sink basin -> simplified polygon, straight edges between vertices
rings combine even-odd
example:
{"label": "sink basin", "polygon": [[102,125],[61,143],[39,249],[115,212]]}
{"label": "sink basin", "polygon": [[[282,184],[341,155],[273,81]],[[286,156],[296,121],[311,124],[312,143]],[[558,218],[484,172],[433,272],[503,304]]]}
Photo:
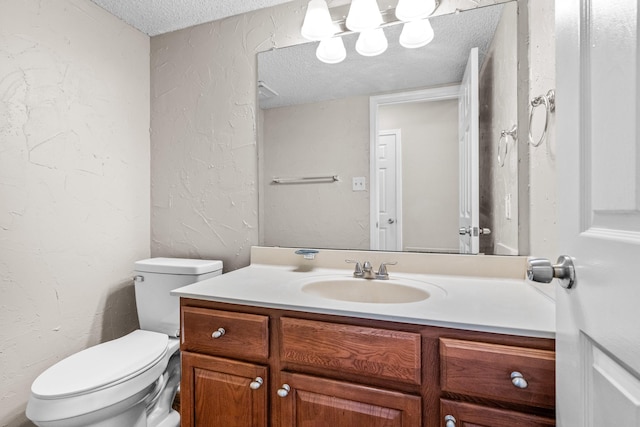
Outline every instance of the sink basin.
{"label": "sink basin", "polygon": [[370,280],[355,278],[337,278],[335,279],[320,279],[307,284],[301,288],[303,292],[325,298],[343,301],[367,303],[379,303],[392,304],[418,302],[427,299],[431,296],[430,292],[420,288],[403,284],[395,280]]}

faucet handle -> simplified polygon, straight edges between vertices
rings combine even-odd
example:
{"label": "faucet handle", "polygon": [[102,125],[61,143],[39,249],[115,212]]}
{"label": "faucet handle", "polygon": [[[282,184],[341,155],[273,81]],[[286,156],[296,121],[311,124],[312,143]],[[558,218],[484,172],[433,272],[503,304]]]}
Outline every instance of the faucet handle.
{"label": "faucet handle", "polygon": [[360,278],[364,276],[364,273],[361,265],[359,261],[348,259],[344,261],[347,263],[352,263],[356,264],[355,267],[354,271],[353,276],[356,277]]}
{"label": "faucet handle", "polygon": [[376,279],[380,279],[385,280],[389,279],[389,276],[386,267],[386,265],[396,265],[398,261],[393,261],[395,262],[382,262],[377,273],[376,274]]}

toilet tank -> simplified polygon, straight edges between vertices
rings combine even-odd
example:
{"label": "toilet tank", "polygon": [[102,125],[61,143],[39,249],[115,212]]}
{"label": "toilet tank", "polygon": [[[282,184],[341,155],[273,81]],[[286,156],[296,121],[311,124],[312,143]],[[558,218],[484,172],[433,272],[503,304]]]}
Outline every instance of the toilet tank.
{"label": "toilet tank", "polygon": [[220,275],[223,267],[222,261],[214,260],[205,260],[174,258],[152,258],[135,262],[135,275],[134,279],[137,310],[141,329],[151,331],[163,333],[173,337],[179,336],[180,331],[179,308],[179,297],[171,296],[170,291],[177,288]]}

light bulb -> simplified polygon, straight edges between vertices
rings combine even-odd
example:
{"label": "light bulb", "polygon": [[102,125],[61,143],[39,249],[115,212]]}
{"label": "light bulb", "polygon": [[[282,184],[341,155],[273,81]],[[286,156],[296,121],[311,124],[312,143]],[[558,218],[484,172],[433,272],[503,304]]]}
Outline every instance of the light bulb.
{"label": "light bulb", "polygon": [[372,30],[367,30],[360,33],[356,43],[356,50],[360,55],[367,56],[375,56],[383,53],[388,48],[388,42],[382,29],[383,28],[377,28]]}
{"label": "light bulb", "polygon": [[316,41],[325,39],[334,35],[335,33],[335,28],[332,22],[328,7],[325,0],[310,0],[307,9],[301,31],[301,35],[308,40]]}
{"label": "light bulb", "polygon": [[425,46],[433,40],[434,36],[434,31],[428,19],[418,20],[419,21],[406,22],[403,27],[399,40],[400,45],[406,48],[417,48]]}
{"label": "light bulb", "polygon": [[325,39],[320,42],[316,50],[316,56],[321,61],[328,64],[336,64],[343,61],[346,57],[346,50],[343,41],[341,37],[334,37],[332,38]]}
{"label": "light bulb", "polygon": [[360,32],[377,28],[383,23],[383,20],[376,0],[352,0],[345,24],[348,29],[355,32]]}
{"label": "light bulb", "polygon": [[437,6],[436,0],[399,0],[398,4],[395,10],[396,17],[401,21],[408,22],[426,18],[433,13]]}

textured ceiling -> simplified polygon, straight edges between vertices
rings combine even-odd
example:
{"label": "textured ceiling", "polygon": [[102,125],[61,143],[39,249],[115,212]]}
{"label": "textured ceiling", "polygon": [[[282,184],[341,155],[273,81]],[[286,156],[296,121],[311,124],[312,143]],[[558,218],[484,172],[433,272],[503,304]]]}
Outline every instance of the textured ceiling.
{"label": "textured ceiling", "polygon": [[153,36],[247,12],[288,2],[291,0],[92,0],[92,1],[122,20],[149,36]]}
{"label": "textured ceiling", "polygon": [[268,108],[362,95],[367,95],[457,83],[461,81],[471,48],[478,47],[480,65],[489,47],[504,6],[501,4],[430,18],[435,34],[434,40],[426,46],[416,49],[407,49],[400,46],[398,42],[401,25],[384,28],[390,46],[387,51],[377,57],[363,57],[355,52],[356,34],[343,36],[347,52],[347,59],[341,63],[331,65],[320,62],[314,54],[318,43],[309,43],[258,53],[258,78],[279,95],[274,97],[260,97],[260,108]]}

